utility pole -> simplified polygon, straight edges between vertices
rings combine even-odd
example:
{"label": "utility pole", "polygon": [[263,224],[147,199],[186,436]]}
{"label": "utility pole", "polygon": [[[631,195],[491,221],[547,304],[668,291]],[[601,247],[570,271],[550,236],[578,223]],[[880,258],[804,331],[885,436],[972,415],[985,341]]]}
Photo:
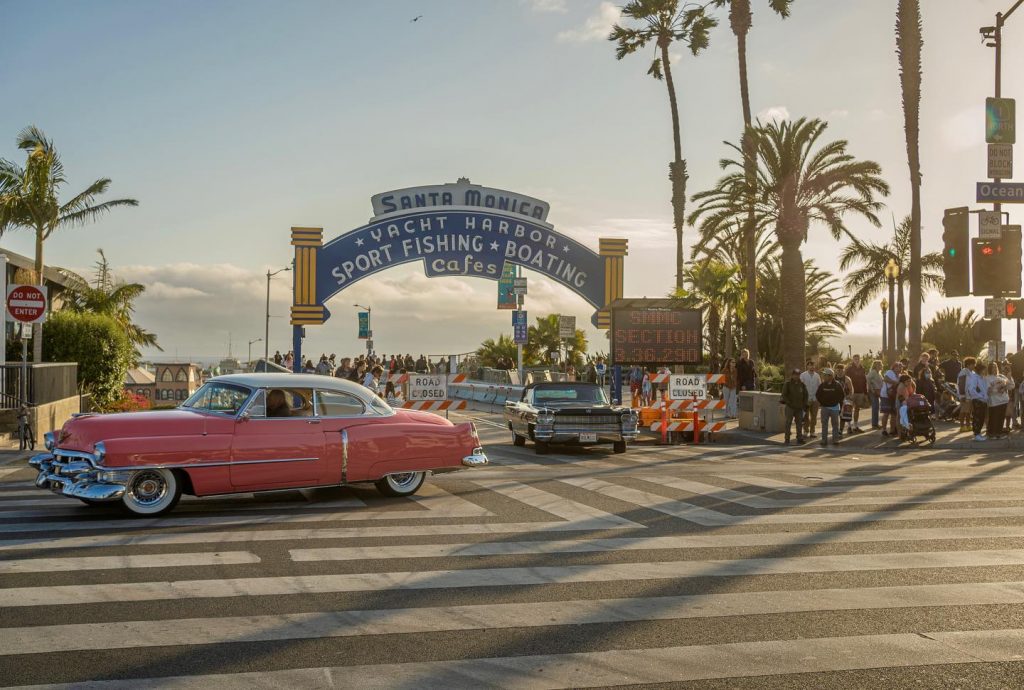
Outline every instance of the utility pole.
{"label": "utility pole", "polygon": [[[986,46],[995,48],[994,98],[1001,98],[1002,33],[1002,29],[1007,19],[1023,4],[1024,0],[1017,0],[1009,10],[1004,13],[1000,12],[995,15],[995,26],[989,27],[982,27],[980,31],[984,41],[992,41]],[[1017,351],[1022,350],[1022,332],[1021,321],[1018,317],[1016,321],[1016,329]],[[1001,215],[1001,204],[997,202],[993,204],[993,210]],[[993,178],[995,183],[1001,182],[1001,178]]]}
{"label": "utility pole", "polygon": [[273,276],[283,272],[291,270],[291,266],[287,266],[276,271],[272,272],[268,269],[266,276],[267,280],[266,291],[265,331],[264,339],[265,349],[264,355],[265,371],[269,368],[265,365],[269,360],[269,330],[270,308],[270,283]]}

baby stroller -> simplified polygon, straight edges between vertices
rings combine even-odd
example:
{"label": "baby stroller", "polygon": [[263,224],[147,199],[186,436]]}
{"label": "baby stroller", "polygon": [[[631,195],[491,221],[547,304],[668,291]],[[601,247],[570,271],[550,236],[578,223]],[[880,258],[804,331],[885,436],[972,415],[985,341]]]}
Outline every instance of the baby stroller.
{"label": "baby stroller", "polygon": [[936,441],[936,431],[931,419],[931,405],[922,394],[909,395],[905,402],[906,412],[906,419],[901,419],[901,438],[917,445],[919,437],[923,437],[929,447]]}
{"label": "baby stroller", "polygon": [[935,414],[938,419],[942,421],[957,421],[961,402],[956,386],[949,383],[942,383],[939,388]]}

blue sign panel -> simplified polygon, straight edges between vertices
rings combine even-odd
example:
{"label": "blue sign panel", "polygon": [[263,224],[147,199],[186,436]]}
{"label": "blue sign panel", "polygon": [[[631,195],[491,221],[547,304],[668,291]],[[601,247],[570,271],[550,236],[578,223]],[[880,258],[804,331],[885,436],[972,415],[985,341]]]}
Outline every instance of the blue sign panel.
{"label": "blue sign panel", "polygon": [[514,291],[514,279],[517,273],[517,269],[515,265],[510,263],[506,263],[501,276],[498,282],[498,288],[497,309],[516,309],[518,305],[518,297]]}
{"label": "blue sign panel", "polygon": [[976,191],[977,195],[976,201],[980,203],[1024,203],[1024,183],[1003,182],[999,183],[989,182],[978,182]]}
{"label": "blue sign panel", "polygon": [[573,290],[597,309],[605,305],[605,272],[602,257],[578,242],[557,232],[545,223],[533,219],[486,211],[428,210],[399,215],[375,222],[344,234],[318,249],[316,265],[316,296],[321,304],[341,290],[370,275],[404,263],[422,261],[427,276],[472,276],[498,281],[506,263],[516,264],[540,273]]}
{"label": "blue sign panel", "polygon": [[513,317],[513,341],[517,344],[527,344],[528,340],[528,324],[527,311],[523,310],[517,310],[512,313]]}
{"label": "blue sign panel", "polygon": [[369,339],[369,312],[358,312],[358,339]]}

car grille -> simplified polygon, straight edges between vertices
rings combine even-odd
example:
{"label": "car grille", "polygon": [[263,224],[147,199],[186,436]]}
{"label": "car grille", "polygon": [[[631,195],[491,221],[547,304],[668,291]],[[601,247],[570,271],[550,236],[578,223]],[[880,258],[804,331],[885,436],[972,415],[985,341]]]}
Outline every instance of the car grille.
{"label": "car grille", "polygon": [[575,415],[555,415],[555,431],[575,431],[620,432],[620,418],[616,415]]}

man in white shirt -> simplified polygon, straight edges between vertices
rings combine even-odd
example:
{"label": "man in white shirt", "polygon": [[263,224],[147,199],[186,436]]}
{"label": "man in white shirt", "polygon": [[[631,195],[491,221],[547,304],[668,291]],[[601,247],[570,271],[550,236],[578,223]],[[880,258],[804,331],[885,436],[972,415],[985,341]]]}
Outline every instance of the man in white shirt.
{"label": "man in white shirt", "polygon": [[815,397],[822,380],[816,369],[815,363],[810,360],[807,363],[806,370],[800,374],[800,378],[807,390],[809,403],[806,412],[804,422],[804,438],[811,438],[815,435],[815,431],[820,404]]}
{"label": "man in white shirt", "polygon": [[975,441],[985,441],[986,437],[981,434],[981,430],[987,415],[988,399],[987,381],[984,375],[986,366],[982,363],[973,361],[973,358],[966,358],[964,363],[966,368],[972,369],[966,378],[966,395],[971,404],[972,412],[972,429]]}

